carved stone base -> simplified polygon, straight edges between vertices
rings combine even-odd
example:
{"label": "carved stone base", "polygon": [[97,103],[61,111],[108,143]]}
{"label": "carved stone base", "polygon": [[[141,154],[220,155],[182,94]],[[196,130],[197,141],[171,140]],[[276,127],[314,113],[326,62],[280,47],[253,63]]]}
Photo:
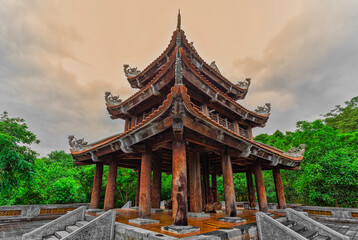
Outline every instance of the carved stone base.
{"label": "carved stone base", "polygon": [[188,212],[188,217],[197,218],[203,218],[210,217],[210,214],[202,213],[200,213]]}
{"label": "carved stone base", "polygon": [[247,220],[239,217],[222,217],[224,218],[219,218],[218,221],[228,222],[235,223],[239,223],[244,222]]}
{"label": "carved stone base", "polygon": [[140,225],[150,224],[159,223],[159,221],[158,220],[150,219],[141,218],[137,218],[135,219],[130,219],[129,222],[132,223]]}
{"label": "carved stone base", "polygon": [[169,225],[170,226],[165,226],[161,227],[161,230],[163,230],[179,234],[191,233],[192,232],[200,231],[200,227],[193,226],[189,225],[185,226],[181,226]]}

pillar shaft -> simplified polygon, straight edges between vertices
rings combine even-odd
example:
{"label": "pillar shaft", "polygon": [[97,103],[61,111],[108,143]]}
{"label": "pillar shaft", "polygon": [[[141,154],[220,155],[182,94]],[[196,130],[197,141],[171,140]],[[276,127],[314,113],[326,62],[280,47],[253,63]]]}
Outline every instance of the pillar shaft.
{"label": "pillar shaft", "polygon": [[249,208],[251,209],[255,209],[256,207],[256,202],[255,191],[252,177],[252,173],[251,170],[247,170],[246,173],[247,186],[248,190],[248,194]]}
{"label": "pillar shaft", "polygon": [[154,158],[153,171],[153,181],[152,192],[151,207],[154,208],[160,208],[161,192],[161,180],[162,170],[161,163],[162,161],[161,156]]}
{"label": "pillar shaft", "polygon": [[210,202],[211,201],[210,196],[210,188],[209,173],[208,158],[206,155],[203,160],[203,182],[204,188],[203,186],[205,196],[205,200],[204,204],[206,204]]}
{"label": "pillar shaft", "polygon": [[104,204],[104,210],[106,211],[108,210],[113,209],[114,205],[115,197],[116,179],[117,175],[117,162],[115,161],[111,161],[109,164],[109,169],[108,173],[106,190]]}
{"label": "pillar shaft", "polygon": [[232,165],[231,160],[229,155],[225,154],[223,154],[222,159],[222,160],[223,182],[224,186],[225,203],[226,215],[229,217],[236,217],[237,215],[236,211],[235,194],[233,176]]}
{"label": "pillar shaft", "polygon": [[286,207],[286,202],[284,192],[281,175],[280,173],[280,169],[276,167],[273,170],[273,174],[275,185],[277,199],[278,205],[280,209],[285,209]]}
{"label": "pillar shaft", "polygon": [[98,209],[99,207],[100,196],[101,190],[102,181],[103,171],[103,164],[101,161],[100,163],[96,163],[95,173],[94,176],[92,192],[91,197],[90,208],[93,209]]}
{"label": "pillar shaft", "polygon": [[189,163],[189,172],[190,178],[189,176],[190,182],[190,211],[198,213],[203,211],[202,210],[201,182],[200,163],[200,153],[198,152],[193,152],[188,156],[190,156]]}
{"label": "pillar shaft", "polygon": [[142,153],[141,165],[140,184],[139,205],[139,212],[138,217],[141,218],[150,218],[151,210],[151,181],[152,159],[152,152],[150,147],[146,145],[146,149],[144,153]]}
{"label": "pillar shaft", "polygon": [[212,175],[212,187],[213,197],[213,201],[216,202],[218,201],[217,186],[217,178],[215,173],[213,174]]}
{"label": "pillar shaft", "polygon": [[187,212],[188,214],[187,205],[187,177],[186,154],[186,148],[184,140],[181,141],[173,140],[172,153],[172,197],[173,209],[172,209],[174,221],[173,220],[173,225],[184,226],[188,225]]}
{"label": "pillar shaft", "polygon": [[137,182],[136,197],[135,202],[135,206],[139,206],[139,200],[140,184],[141,168],[141,163],[138,168],[138,173]]}
{"label": "pillar shaft", "polygon": [[254,165],[254,171],[256,187],[259,205],[259,210],[262,212],[268,212],[268,208],[266,194],[265,189],[262,172],[261,168],[261,164],[262,163],[258,162]]}

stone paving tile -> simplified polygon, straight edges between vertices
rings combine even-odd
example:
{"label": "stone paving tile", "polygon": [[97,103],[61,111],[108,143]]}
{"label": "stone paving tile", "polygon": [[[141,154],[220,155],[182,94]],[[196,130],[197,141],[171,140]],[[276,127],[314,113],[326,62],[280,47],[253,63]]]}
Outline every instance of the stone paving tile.
{"label": "stone paving tile", "polygon": [[332,229],[337,231],[347,236],[352,240],[358,240],[358,223],[344,223],[334,222],[322,221],[318,221],[321,223]]}
{"label": "stone paving tile", "polygon": [[40,221],[17,222],[5,223],[0,223],[0,240],[20,240],[22,239],[22,235],[35,229],[51,221],[52,220],[42,220]]}

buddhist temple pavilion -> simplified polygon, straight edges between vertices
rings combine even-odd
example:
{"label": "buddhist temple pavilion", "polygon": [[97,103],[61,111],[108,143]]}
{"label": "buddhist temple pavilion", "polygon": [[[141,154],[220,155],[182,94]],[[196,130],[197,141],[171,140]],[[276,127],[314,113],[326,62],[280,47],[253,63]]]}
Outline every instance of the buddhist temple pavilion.
{"label": "buddhist temple pavilion", "polygon": [[[201,213],[206,204],[217,202],[216,177],[222,175],[225,200],[225,209],[227,217],[236,217],[236,209],[233,173],[246,173],[250,207],[256,206],[255,192],[252,175],[254,176],[260,212],[267,212],[268,209],[262,171],[272,169],[279,208],[286,208],[286,203],[279,169],[298,170],[301,164],[304,147],[287,152],[266,145],[253,140],[252,129],[256,127],[264,127],[270,115],[271,105],[267,103],[253,111],[246,108],[239,101],[245,98],[251,82],[250,78],[235,84],[223,76],[214,61],[209,65],[199,55],[192,43],[188,41],[182,28],[179,13],[176,28],[167,47],[162,54],[143,70],[124,65],[124,71],[130,85],[139,91],[124,101],[109,92],[105,93],[105,104],[111,119],[121,119],[125,121],[124,131],[90,144],[70,136],[69,141],[75,165],[96,164],[90,208],[99,208],[101,185],[104,165],[109,165],[109,169],[103,209],[108,210],[114,208],[117,167],[134,169],[139,172],[137,202],[139,209],[139,219],[150,219],[152,208],[159,208],[161,197],[161,180],[162,172],[172,175],[172,210],[173,226],[188,226],[188,213]],[[210,187],[210,174],[212,182]]]}

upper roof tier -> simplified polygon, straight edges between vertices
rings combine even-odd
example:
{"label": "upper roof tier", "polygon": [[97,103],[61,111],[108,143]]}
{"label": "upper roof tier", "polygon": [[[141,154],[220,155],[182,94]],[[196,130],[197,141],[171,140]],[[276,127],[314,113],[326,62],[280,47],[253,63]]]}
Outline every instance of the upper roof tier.
{"label": "upper roof tier", "polygon": [[[169,60],[175,50],[177,43],[177,39],[180,39],[182,46],[193,64],[198,70],[202,74],[215,86],[234,100],[244,99],[248,91],[251,80],[248,78],[241,82],[234,84],[222,75],[214,61],[210,64],[206,63],[200,56],[194,47],[192,42],[189,43],[185,35],[184,31],[180,29],[179,20],[177,30],[175,30],[167,47],[160,56],[147,66],[144,70],[140,71],[136,68],[131,68],[128,64],[124,64],[124,71],[128,81],[132,88],[136,88],[143,89]],[[178,38],[178,33],[181,36]]]}

